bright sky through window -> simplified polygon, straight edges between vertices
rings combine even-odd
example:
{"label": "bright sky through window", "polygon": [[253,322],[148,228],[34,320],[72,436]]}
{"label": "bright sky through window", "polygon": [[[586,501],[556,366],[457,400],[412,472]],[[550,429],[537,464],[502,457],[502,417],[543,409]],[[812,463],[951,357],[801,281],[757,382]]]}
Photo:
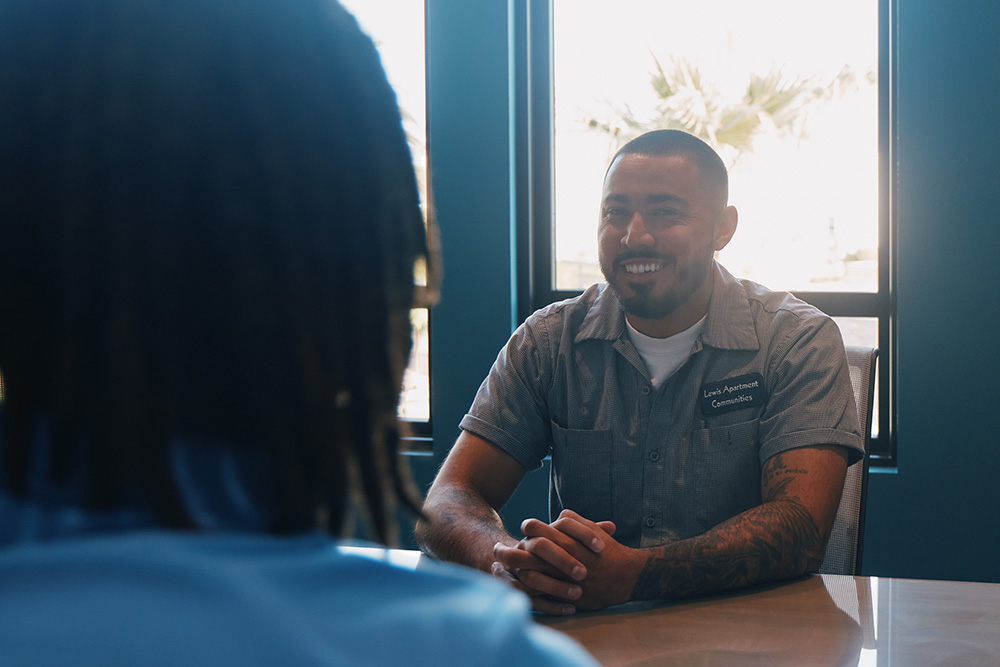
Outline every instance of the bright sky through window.
{"label": "bright sky through window", "polygon": [[[426,159],[424,5],[423,0],[342,0],[341,4],[353,14],[365,32],[371,36],[377,47],[388,78],[396,93],[423,197],[426,202]],[[428,313],[426,309],[414,309],[411,314],[414,336],[414,345],[409,366],[405,374],[399,412],[401,418],[426,421],[430,418]]]}
{"label": "bright sky through window", "polygon": [[[719,259],[733,272],[778,289],[813,291],[877,291],[878,207],[877,4],[864,0],[846,0],[836,3],[805,3],[795,0],[681,2],[674,0],[554,0],[555,178],[556,288],[577,289],[601,279],[596,261],[596,224],[601,185],[607,161],[625,137],[671,119],[735,143],[717,143],[731,171],[731,201],[740,211],[740,230]],[[746,94],[753,77],[758,77],[755,104],[747,103]],[[732,130],[756,125],[752,135]],[[654,88],[658,65],[665,74]]]}

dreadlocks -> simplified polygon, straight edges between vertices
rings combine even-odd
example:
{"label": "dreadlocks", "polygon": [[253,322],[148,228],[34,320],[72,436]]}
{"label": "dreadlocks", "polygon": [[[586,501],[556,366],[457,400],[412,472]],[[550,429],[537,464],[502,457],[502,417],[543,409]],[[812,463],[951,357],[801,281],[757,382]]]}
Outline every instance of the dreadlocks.
{"label": "dreadlocks", "polygon": [[6,4],[0,28],[0,303],[0,371],[4,375],[5,480],[13,493],[24,493],[31,460],[31,431],[38,415],[51,415],[54,427],[51,479],[62,480],[85,452],[90,507],[117,507],[138,489],[166,526],[191,526],[167,463],[170,435],[191,432],[266,455],[275,499],[272,532],[312,529],[323,515],[336,533],[356,488],[381,540],[390,536],[395,500],[416,509],[398,462],[397,402],[409,347],[414,262],[427,251],[415,179],[398,109],[373,45],[344,10],[328,0],[289,0],[277,14],[270,0],[15,0]]}

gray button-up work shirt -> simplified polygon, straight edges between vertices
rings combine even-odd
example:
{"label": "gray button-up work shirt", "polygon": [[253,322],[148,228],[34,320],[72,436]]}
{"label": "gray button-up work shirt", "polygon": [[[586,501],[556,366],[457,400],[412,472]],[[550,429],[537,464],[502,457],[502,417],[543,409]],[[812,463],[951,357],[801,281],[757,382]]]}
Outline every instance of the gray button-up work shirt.
{"label": "gray button-up work shirt", "polygon": [[825,444],[849,447],[853,462],[864,449],[840,330],[828,316],[786,293],[772,292],[755,283],[737,279],[716,264],[714,290],[703,329],[688,360],[659,389],[653,388],[646,365],[629,339],[620,302],[604,284],[592,286],[580,296],[542,308],[517,329],[491,369],[461,427],[499,447],[527,469],[536,469],[547,454],[552,456],[549,508],[552,519],[565,507],[591,519],[615,521],[617,540],[631,547],[660,545],[701,534],[724,520],[761,503],[760,465],[772,455],[794,448]]}

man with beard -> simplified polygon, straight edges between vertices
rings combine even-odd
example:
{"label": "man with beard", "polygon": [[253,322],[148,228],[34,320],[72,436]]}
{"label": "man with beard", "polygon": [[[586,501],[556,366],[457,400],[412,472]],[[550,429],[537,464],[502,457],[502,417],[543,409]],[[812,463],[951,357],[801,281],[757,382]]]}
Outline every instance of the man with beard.
{"label": "man with beard", "polygon": [[[863,446],[842,339],[832,319],[795,298],[734,277],[713,259],[737,231],[737,210],[728,204],[728,175],[724,163],[706,143],[682,131],[663,130],[644,134],[625,145],[614,157],[604,180],[598,237],[600,264],[608,285],[594,285],[578,297],[542,308],[517,329],[498,357],[461,426],[462,432],[429,492],[416,535],[427,553],[489,571],[530,595],[536,610],[562,614],[635,600],[671,598],[708,593],[803,575],[819,568],[839,501],[847,465],[861,457]],[[550,523],[527,518],[520,542],[506,532],[498,513],[527,471],[536,468],[551,454]]]}

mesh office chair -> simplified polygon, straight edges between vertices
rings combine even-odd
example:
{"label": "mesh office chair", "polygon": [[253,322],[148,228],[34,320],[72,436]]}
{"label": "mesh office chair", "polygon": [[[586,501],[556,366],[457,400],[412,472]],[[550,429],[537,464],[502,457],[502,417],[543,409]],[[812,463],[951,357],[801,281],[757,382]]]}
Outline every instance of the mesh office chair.
{"label": "mesh office chair", "polygon": [[820,573],[854,575],[860,572],[863,541],[865,508],[868,471],[868,456],[871,433],[877,349],[863,346],[846,346],[847,357],[864,441],[865,454],[862,459],[848,467],[843,492]]}

